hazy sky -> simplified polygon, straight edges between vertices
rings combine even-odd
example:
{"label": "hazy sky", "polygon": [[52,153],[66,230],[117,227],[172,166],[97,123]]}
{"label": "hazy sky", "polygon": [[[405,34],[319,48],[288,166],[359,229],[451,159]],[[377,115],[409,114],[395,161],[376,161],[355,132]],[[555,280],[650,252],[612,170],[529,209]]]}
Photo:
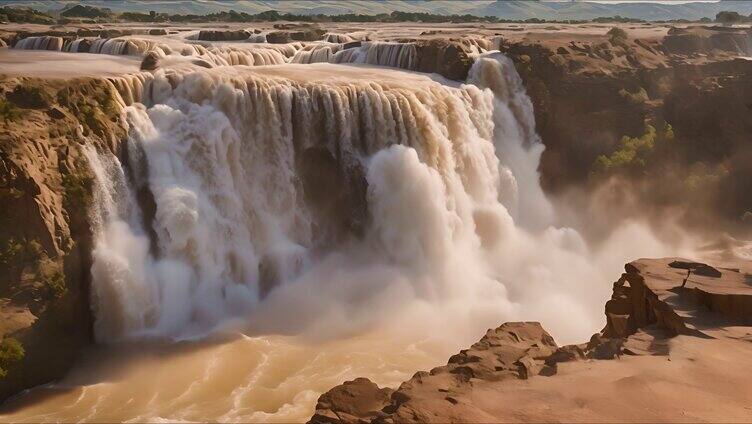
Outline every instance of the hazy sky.
{"label": "hazy sky", "polygon": [[680,4],[698,2],[703,2],[712,3],[720,1],[718,0],[589,0],[589,1],[601,3],[645,3],[647,2],[652,3],[675,4]]}

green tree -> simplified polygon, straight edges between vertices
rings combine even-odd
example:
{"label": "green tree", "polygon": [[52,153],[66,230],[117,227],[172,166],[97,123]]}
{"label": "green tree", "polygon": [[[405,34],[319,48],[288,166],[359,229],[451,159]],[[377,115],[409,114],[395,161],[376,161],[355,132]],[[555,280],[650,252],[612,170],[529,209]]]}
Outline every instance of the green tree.
{"label": "green tree", "polygon": [[4,338],[0,343],[0,378],[4,378],[7,374],[7,367],[13,363],[22,360],[25,354],[22,344],[17,340],[13,338]]}
{"label": "green tree", "polygon": [[732,24],[746,22],[747,18],[737,12],[733,11],[720,11],[716,16],[716,22],[722,23],[727,25]]}

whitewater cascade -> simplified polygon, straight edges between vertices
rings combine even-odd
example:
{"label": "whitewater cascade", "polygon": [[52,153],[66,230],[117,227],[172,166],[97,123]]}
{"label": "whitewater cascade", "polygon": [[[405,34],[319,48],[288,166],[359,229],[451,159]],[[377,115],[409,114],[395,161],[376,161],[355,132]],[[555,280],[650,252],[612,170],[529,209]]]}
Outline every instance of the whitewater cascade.
{"label": "whitewater cascade", "polygon": [[553,210],[539,186],[537,168],[543,146],[535,132],[533,109],[511,61],[498,52],[478,57],[465,85],[416,73],[353,65],[316,64],[253,68],[234,67],[161,69],[148,78],[140,76],[118,82],[132,100],[124,101],[130,135],[124,162],[104,153],[89,152],[98,183],[93,300],[96,337],[104,342],[142,336],[183,337],[206,332],[233,317],[243,317],[257,326],[284,331],[294,328],[325,332],[353,331],[408,303],[410,313],[463,316],[458,322],[492,326],[505,318],[553,319],[552,328],[562,334],[581,337],[580,331],[596,327],[601,313],[577,306],[589,298],[597,305],[609,287],[595,290],[588,282],[600,278],[586,245],[575,230],[553,227]]}
{"label": "whitewater cascade", "polygon": [[[255,34],[244,42],[211,44],[193,41],[187,42],[172,39],[167,43],[150,39],[127,36],[111,38],[78,38],[66,41],[63,37],[41,36],[27,37],[16,42],[14,49],[31,50],[50,50],[74,53],[83,53],[138,56],[143,57],[148,54],[153,54],[162,59],[166,58],[176,60],[187,59],[199,59],[202,67],[233,66],[243,65],[252,66],[278,65],[288,63],[358,63],[414,70],[418,64],[416,44],[410,43],[372,41],[355,42],[347,35],[327,33],[323,41],[305,43],[297,42],[285,44],[267,44],[264,34]],[[485,50],[474,39],[467,39],[469,49],[476,55]]]}
{"label": "whitewater cascade", "polygon": [[64,45],[64,41],[62,37],[52,36],[32,36],[20,40],[15,44],[14,48],[24,50],[43,50],[60,51]]}

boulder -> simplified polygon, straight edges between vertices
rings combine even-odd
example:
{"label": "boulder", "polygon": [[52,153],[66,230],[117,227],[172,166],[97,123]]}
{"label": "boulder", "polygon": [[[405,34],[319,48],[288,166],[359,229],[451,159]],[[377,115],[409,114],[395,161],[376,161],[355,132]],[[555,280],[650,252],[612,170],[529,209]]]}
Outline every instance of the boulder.
{"label": "boulder", "polygon": [[294,30],[279,30],[270,32],[266,34],[267,42],[275,44],[284,44],[296,41],[320,41],[326,32],[322,29],[315,27],[309,27],[304,29]]}
{"label": "boulder", "polygon": [[246,30],[201,30],[198,35],[198,40],[207,41],[236,41],[245,40],[249,38],[252,33]]}
{"label": "boulder", "polygon": [[145,55],[141,63],[140,68],[142,70],[150,71],[157,69],[160,58],[159,54],[155,51],[151,51]]}
{"label": "boulder", "polygon": [[287,31],[273,31],[266,34],[267,42],[274,44],[284,44],[292,42],[292,38],[290,37],[290,33]]}
{"label": "boulder", "polygon": [[309,423],[344,423],[362,421],[366,421],[384,414],[380,411],[390,402],[393,390],[389,388],[381,388],[366,378],[356,378],[355,380],[347,381],[341,385],[337,386],[320,396],[316,406],[316,411]]}
{"label": "boulder", "polygon": [[336,387],[321,396],[318,402],[315,415],[311,419],[311,423],[414,422],[488,421],[489,417],[471,408],[465,398],[477,382],[495,382],[511,379],[517,380],[528,379],[538,375],[550,376],[556,373],[556,363],[547,363],[546,359],[559,350],[552,337],[536,322],[511,322],[489,330],[478,342],[450,358],[447,365],[435,368],[428,372],[418,372],[396,390],[382,389],[367,379],[357,379]]}
{"label": "boulder", "polygon": [[[628,403],[645,392],[645,385],[638,382],[657,377],[644,366],[662,367],[670,362],[663,358],[648,359],[653,356],[664,357],[670,355],[672,335],[701,336],[705,341],[721,336],[735,344],[741,358],[748,349],[749,332],[733,329],[752,318],[752,287],[749,283],[752,267],[721,268],[682,259],[667,258],[663,259],[643,259],[626,264],[624,273],[614,285],[613,295],[604,308],[608,323],[602,332],[594,334],[588,343],[558,347],[552,338],[537,322],[506,323],[489,331],[475,344],[451,357],[446,365],[417,373],[392,392],[379,388],[369,380],[360,379],[338,386],[321,396],[312,422],[361,423],[436,422],[576,421],[587,408],[580,406],[591,401],[581,393],[593,393],[580,385],[600,384],[597,390],[617,390],[609,398],[617,408],[607,408],[588,417],[612,417],[614,421],[626,421],[638,408]],[[656,372],[667,373],[672,381],[686,379],[685,367],[699,366],[703,374],[724,355],[724,342],[713,341],[720,348],[704,359],[686,358],[680,373],[652,368]],[[698,269],[706,267],[714,269],[722,276],[692,274],[686,288],[681,288],[687,268]],[[624,355],[647,357],[641,362],[625,361],[609,366],[599,366],[599,361],[621,359]],[[540,376],[556,379],[560,368],[566,367],[566,378],[549,386],[549,380],[539,380]],[[696,341],[689,341],[676,357],[680,362],[687,354],[686,345],[698,355]],[[720,317],[726,319],[724,326],[711,337],[697,329],[717,329]],[[652,393],[645,401],[655,407],[667,405],[666,398],[653,400]],[[527,399],[536,407],[517,405]],[[569,405],[577,404],[572,415],[568,415]],[[729,366],[722,362],[721,369]]]}
{"label": "boulder", "polygon": [[432,73],[436,73],[453,80],[464,81],[474,61],[461,42],[444,39],[432,39],[428,40],[420,40],[415,43],[417,52],[417,63],[416,70],[420,72]]}

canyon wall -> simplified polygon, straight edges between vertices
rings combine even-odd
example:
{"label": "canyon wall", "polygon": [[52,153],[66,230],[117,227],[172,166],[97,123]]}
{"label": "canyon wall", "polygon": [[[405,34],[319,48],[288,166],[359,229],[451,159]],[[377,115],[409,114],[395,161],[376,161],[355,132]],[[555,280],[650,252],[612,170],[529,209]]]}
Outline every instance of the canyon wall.
{"label": "canyon wall", "polygon": [[[748,100],[752,94],[752,61],[738,56],[749,56],[750,30],[694,27],[670,30],[664,39],[645,39],[615,36],[583,41],[559,39],[500,40],[500,49],[514,60],[535,106],[537,129],[546,145],[541,164],[542,183],[549,193],[562,194],[586,186],[591,190],[610,179],[619,181],[606,187],[620,194],[608,198],[615,204],[614,215],[620,216],[619,209],[636,207],[624,200],[636,195],[646,212],[659,214],[674,205],[673,216],[684,216],[686,225],[743,232],[747,222],[744,217],[752,208],[747,192],[752,171],[749,166],[747,143],[752,127],[752,106]],[[659,185],[654,183],[658,178],[665,182]]]}
{"label": "canyon wall", "polygon": [[117,152],[126,133],[117,94],[113,85],[104,79],[87,79],[63,81],[3,77],[0,81],[0,193],[0,281],[0,337],[2,342],[0,400],[22,390],[61,377],[75,360],[80,349],[92,342],[92,317],[89,304],[92,235],[89,213],[93,190],[90,168],[82,152],[83,145]]}
{"label": "canyon wall", "polygon": [[[696,219],[717,215],[738,224],[749,205],[749,152],[744,146],[752,129],[750,110],[752,62],[737,57],[745,52],[744,35],[698,34],[713,41],[685,44],[686,32],[677,32],[661,42],[620,37],[587,42],[496,39],[511,62],[497,53],[478,56],[491,40],[426,38],[305,45],[297,43],[248,47],[181,45],[181,50],[153,40],[120,39],[74,40],[70,34],[24,34],[8,38],[17,48],[143,56],[143,74],[122,79],[46,80],[2,77],[0,112],[0,200],[5,206],[0,215],[0,312],[3,318],[0,399],[63,375],[81,348],[94,340],[92,268],[103,280],[94,307],[109,313],[98,325],[107,342],[141,332],[172,335],[197,315],[213,326],[227,309],[245,307],[265,297],[281,281],[292,280],[324,252],[354,245],[375,257],[440,274],[448,263],[463,281],[477,278],[479,287],[500,287],[484,275],[467,275],[467,268],[496,277],[525,266],[525,255],[488,264],[479,252],[525,251],[529,255],[546,242],[551,257],[585,242],[575,233],[528,238],[523,230],[544,228],[552,222],[551,208],[538,184],[538,156],[544,152],[540,170],[544,188],[558,195],[573,187],[596,186],[608,178],[630,177],[654,204],[669,205],[701,199]],[[515,343],[534,344],[544,352],[525,358],[516,346],[498,368],[515,378],[552,370],[539,362],[558,350],[542,328],[526,324]],[[420,295],[451,297],[454,280],[424,287],[410,274],[403,278]],[[163,296],[164,279],[174,274],[195,282],[192,291]],[[385,66],[442,75],[425,76],[359,66],[337,68],[333,63]],[[609,317],[611,333],[642,328],[623,317]],[[475,372],[466,357],[457,357],[448,373],[463,376]],[[508,326],[487,335],[486,345],[513,338]],[[138,296],[124,296],[123,281],[137,281]],[[226,39],[252,35],[213,32],[199,38]],[[183,230],[193,215],[203,220],[194,232]],[[137,162],[145,150],[163,162]],[[94,258],[95,229],[104,234]],[[177,189],[195,183],[194,198]],[[137,166],[137,177],[124,182],[130,166]],[[577,297],[575,290],[561,286],[561,296]],[[130,127],[134,150],[123,149]],[[249,70],[232,65],[280,65]],[[342,72],[337,83],[325,78],[332,71]],[[394,395],[377,389],[379,403]],[[405,179],[421,185],[400,190]],[[110,199],[96,191],[106,182]],[[91,211],[95,197],[104,210]],[[137,247],[141,256],[123,256]],[[119,236],[135,244],[118,245]],[[262,141],[250,147],[243,140]]]}

